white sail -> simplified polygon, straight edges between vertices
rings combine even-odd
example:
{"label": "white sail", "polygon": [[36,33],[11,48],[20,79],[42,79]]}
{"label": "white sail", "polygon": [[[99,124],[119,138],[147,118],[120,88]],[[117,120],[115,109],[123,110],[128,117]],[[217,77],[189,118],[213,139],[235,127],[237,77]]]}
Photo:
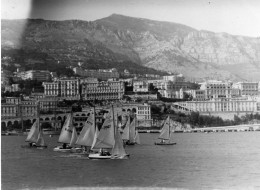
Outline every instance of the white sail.
{"label": "white sail", "polygon": [[130,126],[130,117],[129,117],[126,124],[125,128],[123,129],[122,138],[124,140],[129,140],[129,136]]}
{"label": "white sail", "polygon": [[103,124],[98,134],[96,140],[94,145],[93,143],[92,149],[107,148],[113,148],[115,141],[114,135],[115,137],[114,130],[114,125],[113,118],[113,113],[110,111]]}
{"label": "white sail", "polygon": [[134,140],[135,134],[136,120],[136,118],[134,118],[134,119],[130,125],[129,132],[129,141],[130,143],[134,143],[136,141]]}
{"label": "white sail", "polygon": [[58,142],[63,143],[70,143],[72,135],[73,130],[72,121],[72,114],[69,114],[63,126],[61,133],[59,137]]}
{"label": "white sail", "polygon": [[169,140],[170,138],[170,120],[169,116],[168,116],[164,123],[163,127],[159,136],[159,139]]}
{"label": "white sail", "polygon": [[37,121],[35,121],[31,128],[29,133],[25,141],[28,142],[36,143],[38,138],[39,132],[39,126]]}
{"label": "white sail", "polygon": [[111,157],[112,159],[115,158],[123,158],[127,155],[123,146],[123,142],[120,134],[118,130],[116,128],[115,138],[115,142],[111,153]]}
{"label": "white sail", "polygon": [[94,111],[90,113],[90,115],[85,123],[83,128],[82,131],[81,131],[77,141],[76,142],[77,145],[88,146],[92,146],[94,140],[95,132],[95,114],[94,112],[96,111]]}
{"label": "white sail", "polygon": [[36,146],[42,146],[40,147],[46,146],[46,144],[44,140],[42,131],[40,131],[38,137],[36,144]]}
{"label": "white sail", "polygon": [[136,144],[141,144],[140,141],[140,137],[138,131],[136,129],[135,136],[134,140]]}
{"label": "white sail", "polygon": [[74,146],[76,141],[77,141],[78,135],[77,137],[77,132],[75,127],[73,127],[72,137],[71,138],[69,146],[72,147]]}

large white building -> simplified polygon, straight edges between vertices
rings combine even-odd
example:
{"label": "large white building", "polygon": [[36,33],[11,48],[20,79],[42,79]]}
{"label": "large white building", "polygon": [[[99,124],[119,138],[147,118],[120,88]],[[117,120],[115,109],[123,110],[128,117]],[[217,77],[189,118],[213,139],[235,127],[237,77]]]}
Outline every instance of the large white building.
{"label": "large white building", "polygon": [[101,82],[86,82],[81,84],[82,89],[81,90],[82,98],[85,100],[118,100],[122,99],[125,92],[125,86],[124,82],[120,81],[103,81]]}
{"label": "large white building", "polygon": [[28,70],[30,71],[25,71],[19,72],[17,73],[17,77],[19,77],[23,80],[30,79],[32,80],[43,81],[41,82],[45,81],[49,81],[51,78],[50,72],[49,71],[41,70]]}
{"label": "large white building", "polygon": [[97,78],[101,80],[107,80],[111,78],[119,78],[119,73],[116,68],[108,69],[91,70],[84,69],[79,67],[74,67],[76,68],[73,68],[74,73],[84,77],[93,77]]}
{"label": "large white building", "polygon": [[208,101],[193,101],[179,102],[173,103],[174,107],[181,110],[188,111],[195,111],[207,113],[222,112],[256,112],[260,111],[258,107],[258,103],[256,100],[244,98],[229,99],[223,98],[220,98],[216,99],[212,99]]}
{"label": "large white building", "polygon": [[240,82],[233,84],[233,88],[235,89],[239,89],[241,91],[241,95],[245,95],[254,96],[259,94],[259,83],[257,82]]}
{"label": "large white building", "polygon": [[136,92],[148,92],[150,90],[149,86],[150,86],[148,82],[147,81],[143,81],[139,80],[141,81],[133,81],[133,91]]}
{"label": "large white building", "polygon": [[201,83],[201,87],[200,88],[201,90],[205,90],[205,97],[206,99],[221,98],[231,98],[231,94],[232,84],[228,82],[216,81],[206,81],[208,82]]}
{"label": "large white building", "polygon": [[44,89],[44,94],[46,97],[49,96],[55,96],[60,97],[66,99],[75,100],[80,99],[80,89],[79,91],[80,86],[79,79],[71,79],[63,78],[65,79],[60,79],[56,81],[52,82],[45,82],[43,83]]}

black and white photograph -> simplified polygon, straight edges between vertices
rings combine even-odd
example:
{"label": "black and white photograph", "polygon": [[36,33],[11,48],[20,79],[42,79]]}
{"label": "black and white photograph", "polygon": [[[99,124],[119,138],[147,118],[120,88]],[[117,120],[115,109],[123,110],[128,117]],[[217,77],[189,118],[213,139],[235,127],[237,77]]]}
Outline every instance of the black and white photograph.
{"label": "black and white photograph", "polygon": [[173,190],[260,190],[260,0],[1,0],[1,190]]}

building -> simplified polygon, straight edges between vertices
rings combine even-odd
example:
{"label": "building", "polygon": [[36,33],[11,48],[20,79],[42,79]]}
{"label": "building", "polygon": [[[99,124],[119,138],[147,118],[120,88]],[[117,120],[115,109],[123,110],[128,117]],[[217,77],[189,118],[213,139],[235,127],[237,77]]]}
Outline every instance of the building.
{"label": "building", "polygon": [[60,96],[61,92],[60,83],[59,81],[54,81],[56,82],[45,82],[43,83],[44,91],[44,95],[47,96]]}
{"label": "building", "polygon": [[250,99],[241,99],[243,98],[231,99],[220,98],[216,99],[212,99],[208,101],[195,101],[177,102],[173,103],[174,107],[180,110],[189,111],[196,111],[204,113],[225,112],[251,112],[249,113],[260,111],[260,110],[257,109],[257,101]]}
{"label": "building", "polygon": [[1,118],[17,117],[18,115],[18,105],[16,104],[11,104],[3,103],[5,104],[1,104]]}
{"label": "building", "polygon": [[104,81],[100,82],[88,82],[82,83],[82,92],[81,90],[82,98],[85,100],[118,100],[122,99],[123,96],[125,91],[125,87],[124,82],[120,81]]}
{"label": "building", "polygon": [[81,76],[86,77],[90,77],[97,78],[101,80],[107,80],[111,78],[117,78],[118,80],[119,76],[119,73],[115,68],[109,69],[90,70],[85,69],[85,70],[79,67],[74,67],[76,68],[73,68],[74,73]]}
{"label": "building", "polygon": [[60,93],[60,97],[64,97],[64,98],[72,100],[76,100],[80,99],[80,92],[79,87],[80,89],[79,80],[77,79],[61,79],[58,81],[60,84],[60,89],[61,89]]}
{"label": "building", "polygon": [[80,84],[79,79],[71,79],[63,78],[65,79],[60,79],[56,81],[52,82],[45,82],[43,83],[44,89],[44,94],[46,97],[51,96],[62,97],[60,98],[71,100],[76,100],[80,99]]}
{"label": "building", "polygon": [[178,82],[184,82],[184,78],[185,79],[182,74],[178,74],[180,75],[175,75],[163,76],[163,80],[167,81],[171,81],[175,83]]}
{"label": "building", "polygon": [[20,104],[22,100],[21,101],[21,97],[7,97],[5,98],[6,104]]}
{"label": "building", "polygon": [[192,96],[192,100],[197,101],[202,101],[206,100],[206,91],[204,90],[187,90],[183,92],[186,93]]}
{"label": "building", "polygon": [[36,116],[37,112],[37,107],[36,102],[31,102],[33,101],[28,102],[23,101],[19,103],[21,104],[12,104],[4,103],[6,104],[1,104],[1,116],[2,118],[19,117],[23,117]]}
{"label": "building", "polygon": [[38,92],[32,92],[30,96],[30,99],[34,99],[37,100],[41,99],[45,97],[44,93]]}
{"label": "building", "polygon": [[49,97],[45,98],[39,99],[40,111],[46,112],[51,111],[56,111],[57,109],[58,99],[55,97]]}
{"label": "building", "polygon": [[239,89],[241,91],[241,95],[252,96],[258,95],[259,93],[259,83],[257,82],[240,82],[233,84],[233,88],[235,89]]}
{"label": "building", "polygon": [[216,81],[215,81],[211,80],[213,81],[209,81],[202,83],[200,88],[201,90],[205,90],[205,95],[206,99],[225,98],[231,98],[231,94],[232,84],[228,82]]}
{"label": "building", "polygon": [[32,79],[30,80],[35,80],[43,82],[45,81],[49,81],[51,79],[51,75],[49,71],[41,70],[28,70],[30,71],[25,71],[19,72],[15,75],[17,75],[17,77],[19,77],[23,80]]}
{"label": "building", "polygon": [[5,86],[5,92],[9,91],[10,92],[16,92],[21,90],[19,86],[19,84],[13,84],[11,85]]}
{"label": "building", "polygon": [[148,82],[146,81],[133,81],[133,92],[149,92],[150,88],[150,86]]}
{"label": "building", "polygon": [[84,83],[93,82],[98,82],[98,79],[96,78],[89,77],[87,78],[81,78],[80,80],[80,84]]}

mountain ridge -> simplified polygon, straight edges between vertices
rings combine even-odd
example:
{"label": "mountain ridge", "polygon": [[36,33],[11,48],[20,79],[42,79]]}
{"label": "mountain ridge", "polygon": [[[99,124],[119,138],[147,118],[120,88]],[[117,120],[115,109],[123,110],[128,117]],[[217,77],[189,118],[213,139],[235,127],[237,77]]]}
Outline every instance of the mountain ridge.
{"label": "mountain ridge", "polygon": [[[116,14],[113,14],[107,17],[93,21],[71,20],[60,21],[40,20],[28,20],[20,44],[15,44],[13,39],[16,33],[11,21],[6,21],[2,22],[2,49],[11,48],[36,49],[49,55],[54,57],[55,60],[65,60],[72,63],[77,62],[86,62],[90,59],[101,60],[107,62],[118,62],[131,61],[144,66],[160,70],[183,73],[186,77],[199,78],[213,78],[225,80],[248,80],[252,79],[256,80],[260,80],[260,40],[252,37],[237,36],[224,33],[216,33],[208,31],[195,29],[185,25],[163,21],[155,21],[147,19],[130,17]],[[245,70],[236,68],[232,70],[232,66],[238,64],[244,66]]]}

